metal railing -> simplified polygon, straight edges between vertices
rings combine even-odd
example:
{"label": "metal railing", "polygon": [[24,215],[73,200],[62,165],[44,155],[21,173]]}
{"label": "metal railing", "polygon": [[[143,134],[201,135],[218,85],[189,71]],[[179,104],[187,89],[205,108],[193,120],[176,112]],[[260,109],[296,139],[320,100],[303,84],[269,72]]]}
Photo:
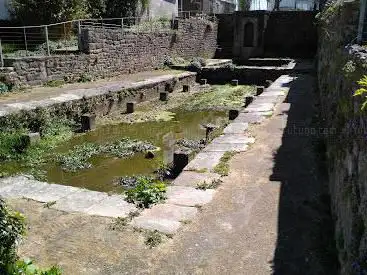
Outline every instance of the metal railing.
{"label": "metal railing", "polygon": [[[155,32],[170,31],[173,27],[172,18],[155,18],[157,19],[138,17],[129,17],[125,18],[86,19],[38,26],[6,27],[0,27],[0,47],[1,61],[5,58],[11,58],[31,56],[49,56],[53,54],[68,54],[79,50],[79,41],[82,29],[88,27],[108,29],[121,29],[122,32]],[[199,12],[188,11],[179,13],[179,18],[190,18],[195,17],[203,19],[209,19],[209,17]],[[3,61],[0,65],[3,67]]]}

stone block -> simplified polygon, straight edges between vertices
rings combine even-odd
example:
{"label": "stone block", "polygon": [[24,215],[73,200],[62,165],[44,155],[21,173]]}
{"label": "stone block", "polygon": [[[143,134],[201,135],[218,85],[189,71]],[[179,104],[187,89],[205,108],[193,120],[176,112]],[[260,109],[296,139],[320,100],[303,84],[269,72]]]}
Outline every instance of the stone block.
{"label": "stone block", "polygon": [[94,130],[96,127],[95,121],[96,117],[96,115],[92,114],[85,114],[81,116],[81,125],[82,129],[80,129],[84,132]]}
{"label": "stone block", "polygon": [[199,190],[195,188],[191,187],[179,186],[171,186],[167,188],[167,203],[170,204],[188,206],[200,206],[204,205],[208,203],[214,198],[215,190],[207,189],[209,190]]}
{"label": "stone block", "polygon": [[168,92],[160,92],[160,101],[168,101]]}
{"label": "stone block", "polygon": [[232,122],[234,123],[230,123],[224,130],[223,133],[228,134],[244,134],[245,132],[248,128],[249,124],[248,123],[244,123]]}
{"label": "stone block", "polygon": [[229,120],[233,120],[237,118],[240,112],[238,109],[231,109],[233,110],[229,110]]}
{"label": "stone block", "polygon": [[246,96],[245,99],[245,107],[249,106],[252,102],[253,102],[254,98],[253,96]]}
{"label": "stone block", "polygon": [[184,171],[173,181],[172,185],[177,186],[188,186],[196,188],[198,185],[204,183],[211,184],[213,181],[221,179],[221,175],[214,173],[207,172],[201,173],[203,172],[188,171]]}
{"label": "stone block", "polygon": [[201,79],[200,81],[200,85],[207,85],[207,79]]}
{"label": "stone block", "polygon": [[221,158],[223,155],[225,151],[221,151],[219,152],[201,152],[195,156],[195,158],[183,169],[186,171],[198,171],[203,172],[201,171],[209,172],[213,170],[219,163]]}
{"label": "stone block", "polygon": [[190,152],[184,151],[174,151],[173,164],[174,168],[173,168],[175,176],[176,175],[177,175],[188,165],[190,158]]}
{"label": "stone block", "polygon": [[234,86],[238,86],[239,84],[239,80],[235,79],[231,81],[231,85]]}
{"label": "stone block", "polygon": [[136,102],[127,102],[126,107],[126,111],[128,114],[133,113],[134,113],[135,109],[135,106]]}
{"label": "stone block", "polygon": [[264,91],[265,90],[264,86],[257,86],[256,95],[257,96],[261,95]]}
{"label": "stone block", "polygon": [[183,92],[190,92],[190,85],[183,85]]}

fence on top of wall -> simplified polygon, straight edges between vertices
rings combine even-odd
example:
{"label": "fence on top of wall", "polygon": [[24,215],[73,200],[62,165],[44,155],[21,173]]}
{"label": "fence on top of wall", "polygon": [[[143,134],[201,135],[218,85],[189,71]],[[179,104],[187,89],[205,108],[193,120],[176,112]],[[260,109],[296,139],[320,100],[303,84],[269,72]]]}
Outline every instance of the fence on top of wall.
{"label": "fence on top of wall", "polygon": [[[75,20],[59,23],[37,26],[5,27],[0,27],[0,55],[1,67],[4,66],[4,58],[30,57],[37,56],[46,56],[68,54],[79,51],[79,41],[82,28],[89,27],[106,29],[121,29],[121,32],[126,33],[132,32],[135,33],[143,32],[145,33],[150,32],[154,33],[168,31],[173,29],[173,18],[168,18],[164,17],[160,18],[127,17],[123,18],[89,19]],[[189,19],[193,17],[201,19],[208,19],[212,18],[199,12],[189,11],[183,11],[178,14],[179,18]]]}

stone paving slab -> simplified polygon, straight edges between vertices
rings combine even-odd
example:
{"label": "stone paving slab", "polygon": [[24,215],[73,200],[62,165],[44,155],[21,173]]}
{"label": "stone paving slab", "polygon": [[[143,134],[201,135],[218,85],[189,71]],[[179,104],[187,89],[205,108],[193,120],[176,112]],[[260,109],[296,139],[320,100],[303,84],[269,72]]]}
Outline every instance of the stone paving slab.
{"label": "stone paving slab", "polygon": [[212,183],[213,181],[218,180],[222,177],[220,175],[216,173],[207,173],[209,172],[201,173],[193,171],[184,171],[173,181],[172,185],[177,186],[184,186],[195,187],[195,188],[200,184],[204,183],[205,182],[208,184]]}
{"label": "stone paving slab", "polygon": [[214,139],[211,144],[251,144],[255,142],[255,140],[253,137],[249,137],[244,135],[238,134],[225,134]]}
{"label": "stone paving slab", "polygon": [[128,216],[130,212],[137,211],[137,209],[134,205],[129,203],[125,201],[124,197],[120,195],[111,195],[113,196],[108,196],[107,198],[96,204],[95,204],[83,212],[90,215],[102,216],[107,217],[111,217],[115,218],[120,217],[124,218]]}
{"label": "stone paving slab", "polygon": [[265,120],[265,118],[263,115],[252,113],[243,113],[241,112],[238,117],[234,120],[234,123],[242,123],[255,124],[259,124]]}
{"label": "stone paving slab", "polygon": [[0,189],[0,196],[4,197],[5,198],[28,198],[28,196],[33,194],[46,187],[49,185],[48,183],[40,182],[32,180],[27,179],[27,180],[22,179],[18,181],[17,181],[13,177],[14,183],[7,185]]}
{"label": "stone paving slab", "polygon": [[248,147],[248,144],[243,144],[245,143],[240,144],[240,143],[235,144],[225,143],[212,143],[206,147],[203,151],[203,152],[214,153],[218,153],[220,152],[224,154],[226,152],[243,152],[247,151]]}
{"label": "stone paving slab", "polygon": [[252,103],[254,104],[250,104],[247,108],[246,106],[245,112],[266,112],[273,111],[275,106],[275,103]]}
{"label": "stone paving slab", "polygon": [[187,221],[191,220],[195,217],[198,212],[197,208],[193,207],[182,206],[170,204],[160,204],[154,206],[150,209],[146,209],[139,217],[134,218],[132,222],[132,226],[140,229],[157,230],[163,233],[168,234],[172,234],[176,233],[180,226],[182,221]]}
{"label": "stone paving slab", "polygon": [[51,206],[51,208],[67,212],[78,212],[87,213],[87,210],[94,205],[99,203],[106,199],[109,196],[105,193],[90,191],[80,189],[79,191],[72,193],[72,194],[57,201],[55,205]]}
{"label": "stone paving slab", "polygon": [[219,164],[220,160],[224,154],[224,151],[221,151],[217,152],[201,152],[195,156],[195,158],[183,169],[186,171],[196,171],[205,170],[210,171],[212,170]]}
{"label": "stone paving slab", "polygon": [[46,187],[39,190],[38,191],[27,194],[27,198],[32,199],[36,201],[47,203],[49,202],[53,202],[61,199],[72,194],[73,193],[79,191],[80,189],[73,187],[54,184],[49,184]]}
{"label": "stone paving slab", "polygon": [[278,101],[280,97],[278,96],[272,96],[268,95],[270,96],[257,97],[252,104],[260,104],[265,103],[276,104]]}
{"label": "stone paving slab", "polygon": [[169,204],[181,205],[186,206],[200,206],[204,205],[208,203],[212,200],[216,190],[209,189],[205,190],[199,190],[192,187],[178,186],[171,186],[167,188],[167,196],[168,198],[166,202]]}
{"label": "stone paving slab", "polygon": [[135,219],[134,220],[131,225],[136,228],[144,229],[153,231],[156,230],[163,233],[168,234],[175,234],[181,225],[181,223],[177,221],[170,220],[164,219],[146,219],[142,218],[138,219],[139,218]]}
{"label": "stone paving slab", "polygon": [[224,129],[223,133],[228,134],[241,134],[245,133],[248,128],[249,124],[248,123],[234,122],[232,123],[231,123]]}

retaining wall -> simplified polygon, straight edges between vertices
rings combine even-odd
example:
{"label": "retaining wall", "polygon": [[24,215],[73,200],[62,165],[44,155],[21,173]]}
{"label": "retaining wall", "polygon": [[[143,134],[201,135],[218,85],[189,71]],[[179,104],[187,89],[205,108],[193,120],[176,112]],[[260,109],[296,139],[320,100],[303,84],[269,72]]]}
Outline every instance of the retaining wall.
{"label": "retaining wall", "polygon": [[176,75],[168,75],[154,78],[126,85],[124,81],[120,83],[108,84],[106,86],[95,88],[71,90],[57,96],[37,101],[28,101],[5,104],[0,105],[0,128],[7,127],[24,127],[28,128],[32,131],[39,131],[38,126],[42,125],[42,119],[48,116],[66,117],[75,121],[79,121],[82,114],[89,113],[98,116],[103,116],[111,113],[115,111],[126,112],[126,103],[131,101],[140,102],[159,98],[160,92],[165,91],[167,83],[174,90],[171,92],[182,92],[182,86],[186,84],[191,85],[195,84],[196,77],[196,73],[191,72],[187,72]]}
{"label": "retaining wall", "polygon": [[14,58],[5,60],[5,65],[13,68],[11,74],[3,70],[2,74],[6,76],[8,82],[18,85],[24,84],[33,85],[41,84],[50,80],[61,79],[66,79],[71,82],[85,74],[96,77],[106,77],[124,73],[130,73],[156,69],[162,66],[166,56],[177,56],[189,59],[193,57],[213,58],[217,47],[217,23],[207,20],[192,18],[175,20],[174,24],[174,30],[146,32],[124,32],[120,29],[82,28],[81,43],[82,53],[42,57]]}
{"label": "retaining wall", "polygon": [[341,274],[365,274],[367,270],[366,260],[367,256],[367,145],[366,141],[367,127],[366,111],[361,111],[363,97],[353,97],[353,93],[360,87],[356,83],[362,76],[367,74],[367,52],[365,48],[356,45],[346,47],[357,35],[357,29],[359,14],[359,2],[354,2],[341,5],[334,4],[327,8],[321,17],[320,40],[318,56],[318,75],[322,117],[328,132],[325,136],[327,149],[329,177],[329,183],[333,212],[335,220],[335,238],[341,265]]}

